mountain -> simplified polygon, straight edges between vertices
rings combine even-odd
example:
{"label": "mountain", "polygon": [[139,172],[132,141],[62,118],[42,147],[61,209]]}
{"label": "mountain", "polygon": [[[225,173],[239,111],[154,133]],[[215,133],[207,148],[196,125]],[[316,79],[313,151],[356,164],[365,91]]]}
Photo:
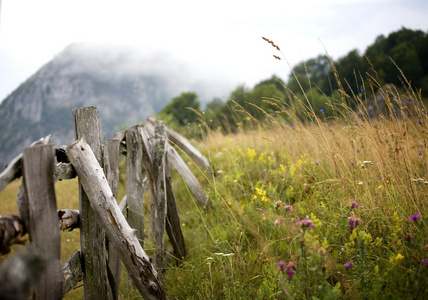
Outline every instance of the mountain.
{"label": "mountain", "polygon": [[0,105],[0,170],[15,156],[33,141],[51,133],[51,142],[58,146],[71,143],[74,139],[72,116],[72,109],[87,106],[96,106],[100,112],[101,130],[110,139],[120,126],[131,126],[145,120],[149,114],[157,113],[174,97],[185,91],[193,91],[204,97],[209,97],[209,87],[201,78],[197,80],[183,64],[163,53],[154,54],[140,53],[134,49],[92,44],[72,44],[40,69],[6,98]]}

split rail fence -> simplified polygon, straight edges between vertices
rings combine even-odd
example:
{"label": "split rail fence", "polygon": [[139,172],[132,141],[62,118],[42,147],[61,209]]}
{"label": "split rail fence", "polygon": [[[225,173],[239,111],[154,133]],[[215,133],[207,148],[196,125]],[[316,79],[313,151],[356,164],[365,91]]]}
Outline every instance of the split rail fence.
{"label": "split rail fence", "polygon": [[[110,140],[104,139],[104,145],[101,144],[99,116],[96,107],[86,107],[73,110],[73,116],[76,141],[66,147],[56,148],[50,143],[50,136],[43,138],[24,149],[23,153],[14,158],[0,175],[0,191],[17,178],[24,177],[17,196],[18,213],[0,217],[0,254],[9,253],[11,244],[24,242],[23,236],[28,232],[31,245],[13,255],[0,266],[0,299],[28,299],[29,294],[38,299],[61,299],[83,279],[84,299],[118,299],[122,261],[129,277],[144,299],[168,299],[161,279],[166,263],[166,252],[164,244],[165,230],[173,247],[173,255],[178,262],[186,258],[186,249],[171,180],[171,166],[177,170],[201,206],[208,208],[210,204],[199,182],[176,150],[174,145],[191,158],[208,176],[212,176],[213,167],[205,157],[183,137],[152,117],[148,118],[146,124],[133,126],[128,130],[118,133]],[[71,179],[77,176],[79,183],[79,209],[57,209],[54,183],[58,180]],[[79,227],[81,247],[62,266],[60,258],[60,230],[72,230]],[[150,187],[150,221],[155,247],[153,261],[143,249],[144,241],[144,186],[147,179]],[[119,179],[119,157],[126,154],[126,196],[118,203],[117,198]]]}

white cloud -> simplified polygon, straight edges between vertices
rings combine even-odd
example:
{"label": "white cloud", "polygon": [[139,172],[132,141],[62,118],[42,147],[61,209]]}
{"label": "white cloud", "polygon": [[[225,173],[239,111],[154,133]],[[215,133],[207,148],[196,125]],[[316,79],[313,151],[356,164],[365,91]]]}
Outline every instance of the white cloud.
{"label": "white cloud", "polygon": [[[427,1],[381,0],[362,0],[242,1],[219,0],[209,2],[192,0],[172,1],[124,0],[120,1],[78,0],[4,0],[1,8],[0,33],[0,100],[40,67],[68,45],[75,42],[95,42],[128,45],[133,44],[145,50],[166,52],[191,64],[202,73],[212,73],[231,81],[253,84],[275,73],[285,79],[289,71],[286,64],[273,59],[274,50],[260,38],[265,36],[275,41],[292,65],[324,52],[321,41],[334,58],[346,54],[349,50],[357,48],[363,51],[380,33],[387,34],[404,26],[426,30],[428,26]],[[4,80],[6,73],[10,80]]]}

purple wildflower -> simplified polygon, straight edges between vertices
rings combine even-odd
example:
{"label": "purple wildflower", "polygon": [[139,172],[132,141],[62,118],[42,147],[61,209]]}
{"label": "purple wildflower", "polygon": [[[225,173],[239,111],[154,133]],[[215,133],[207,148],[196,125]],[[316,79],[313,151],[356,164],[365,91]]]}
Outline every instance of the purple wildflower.
{"label": "purple wildflower", "polygon": [[307,228],[311,229],[315,227],[315,226],[312,221],[313,220],[309,219],[305,218],[305,219],[299,221],[298,223],[299,227],[300,225],[301,227],[306,229]]}
{"label": "purple wildflower", "polygon": [[281,271],[285,271],[286,269],[285,262],[283,261],[279,261],[278,264],[278,270]]}
{"label": "purple wildflower", "polygon": [[421,214],[414,214],[410,216],[409,219],[410,221],[414,221],[418,220],[421,216]]}
{"label": "purple wildflower", "polygon": [[415,238],[412,234],[408,233],[407,234],[405,238],[407,241],[411,241],[415,239]]}
{"label": "purple wildflower", "polygon": [[321,114],[323,111],[323,109],[320,109]]}
{"label": "purple wildflower", "polygon": [[295,263],[291,261],[290,261],[287,267],[289,269],[295,268]]}
{"label": "purple wildflower", "polygon": [[286,205],[285,207],[284,205],[284,210],[291,213],[292,207],[291,209],[291,205]]}
{"label": "purple wildflower", "polygon": [[357,209],[359,207],[358,203],[354,200],[351,200],[351,209],[355,209],[353,208]]}
{"label": "purple wildflower", "polygon": [[422,261],[421,261],[424,266],[428,266],[428,258],[423,258]]}
{"label": "purple wildflower", "polygon": [[292,280],[294,273],[294,271],[292,270],[287,270],[286,272],[289,277],[290,280]]}
{"label": "purple wildflower", "polygon": [[353,230],[356,226],[360,225],[360,221],[361,221],[359,217],[348,217],[348,222],[350,225],[350,229]]}
{"label": "purple wildflower", "polygon": [[358,126],[358,122],[356,122],[355,125]]}
{"label": "purple wildflower", "polygon": [[355,267],[353,262],[352,260],[348,262],[343,265],[345,268],[346,269],[350,269]]}

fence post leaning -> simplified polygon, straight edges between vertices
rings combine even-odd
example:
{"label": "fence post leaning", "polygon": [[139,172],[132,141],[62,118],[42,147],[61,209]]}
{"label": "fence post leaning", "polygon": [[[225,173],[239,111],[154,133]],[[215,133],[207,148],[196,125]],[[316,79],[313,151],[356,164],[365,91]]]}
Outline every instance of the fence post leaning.
{"label": "fence post leaning", "polygon": [[29,231],[31,243],[41,250],[46,258],[46,266],[44,271],[40,277],[36,289],[36,299],[62,299],[63,293],[63,281],[60,252],[60,230],[58,224],[57,208],[53,173],[54,169],[55,151],[53,145],[38,145],[23,149],[24,181],[29,209]]}
{"label": "fence post leaning", "polygon": [[77,140],[67,147],[67,155],[72,163],[91,202],[99,217],[99,219],[106,230],[109,239],[113,244],[132,279],[144,299],[169,299],[158,277],[156,272],[150,262],[150,258],[146,254],[135,236],[135,232],[126,221],[108,184],[107,180],[103,171],[96,159],[90,147],[82,140]]}
{"label": "fence post leaning", "polygon": [[[81,250],[83,259],[84,281],[84,293],[85,299],[95,300],[98,299],[108,299],[113,293],[107,292],[110,288],[108,283],[107,264],[107,252],[105,242],[105,232],[96,214],[90,205],[89,199],[83,189],[79,177],[79,202],[80,218],[81,222],[80,227],[80,234]],[[82,137],[91,148],[99,164],[102,165],[102,159],[99,116],[96,107],[85,107],[73,110],[73,117],[76,141]]]}

